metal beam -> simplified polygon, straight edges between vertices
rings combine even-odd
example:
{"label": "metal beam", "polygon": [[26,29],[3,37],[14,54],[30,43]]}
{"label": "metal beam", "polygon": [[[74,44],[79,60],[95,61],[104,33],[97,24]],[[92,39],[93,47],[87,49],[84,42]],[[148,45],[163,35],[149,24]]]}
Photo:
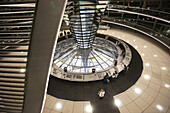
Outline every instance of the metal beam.
{"label": "metal beam", "polygon": [[36,10],[35,15],[32,32],[30,41],[30,45],[28,55],[28,61],[26,71],[26,77],[25,96],[23,113],[42,113],[43,108],[44,106],[46,94],[51,66],[55,48],[58,37],[57,37],[59,32],[62,20],[63,15],[64,13],[67,0],[55,0],[51,1],[47,0],[38,0],[36,6]]}

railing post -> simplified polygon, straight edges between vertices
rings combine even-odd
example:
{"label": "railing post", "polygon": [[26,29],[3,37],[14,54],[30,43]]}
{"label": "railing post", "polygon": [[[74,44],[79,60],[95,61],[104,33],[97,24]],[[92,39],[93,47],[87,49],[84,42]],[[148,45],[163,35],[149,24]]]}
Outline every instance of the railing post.
{"label": "railing post", "polygon": [[156,19],[153,26],[153,28],[154,30],[157,23],[157,19]]}

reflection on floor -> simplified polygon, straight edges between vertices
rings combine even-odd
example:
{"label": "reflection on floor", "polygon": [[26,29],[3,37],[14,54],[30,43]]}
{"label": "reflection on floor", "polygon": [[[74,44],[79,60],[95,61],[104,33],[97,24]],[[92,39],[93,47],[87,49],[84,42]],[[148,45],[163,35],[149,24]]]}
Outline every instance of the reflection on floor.
{"label": "reflection on floor", "polygon": [[[163,50],[156,42],[142,35],[118,29],[109,29],[111,30],[103,31],[98,31],[101,33],[111,35],[119,38],[127,42],[135,48],[139,53],[142,57],[143,62],[143,66],[144,68],[141,76],[134,86],[125,91],[115,96],[114,97],[115,103],[118,107],[120,112],[123,113],[139,113],[143,112],[148,113],[155,113],[159,112],[170,113],[170,73],[170,56],[167,51]],[[82,113],[91,112],[92,108],[90,106],[90,102],[76,102],[65,100],[57,99],[48,95],[43,113]],[[54,105],[59,102],[58,101],[58,100],[65,103],[64,104],[60,104]],[[56,105],[56,108],[60,108],[60,110],[56,109],[55,108]],[[50,107],[47,106],[52,106]]]}
{"label": "reflection on floor", "polygon": [[82,101],[84,102],[80,101],[81,102],[75,101],[77,102],[71,101],[60,99],[58,99],[54,97],[47,94],[45,106],[43,113],[93,113],[91,112],[92,110],[91,105],[89,101]]}

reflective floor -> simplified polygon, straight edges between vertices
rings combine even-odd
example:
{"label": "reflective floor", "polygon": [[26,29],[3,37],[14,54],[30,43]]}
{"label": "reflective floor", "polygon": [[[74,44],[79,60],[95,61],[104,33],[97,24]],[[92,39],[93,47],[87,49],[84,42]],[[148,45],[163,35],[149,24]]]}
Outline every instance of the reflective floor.
{"label": "reflective floor", "polygon": [[[163,50],[160,45],[155,43],[157,42],[151,40],[144,36],[136,33],[131,32],[118,29],[109,29],[111,30],[103,31],[98,31],[101,33],[111,35],[121,39],[127,42],[134,47],[138,51],[142,58],[143,62],[143,66],[144,68],[141,76],[134,86],[133,86],[124,92],[117,95],[113,97],[115,101],[113,102],[113,106],[115,106],[116,105],[121,113],[139,113],[143,112],[148,113],[156,113],[161,112],[166,113],[170,113],[170,60],[170,56],[167,51]],[[54,97],[47,95],[45,106],[43,113],[88,113],[92,112],[93,106],[90,106],[90,102],[84,101],[86,102],[77,102],[66,100],[54,98]]]}

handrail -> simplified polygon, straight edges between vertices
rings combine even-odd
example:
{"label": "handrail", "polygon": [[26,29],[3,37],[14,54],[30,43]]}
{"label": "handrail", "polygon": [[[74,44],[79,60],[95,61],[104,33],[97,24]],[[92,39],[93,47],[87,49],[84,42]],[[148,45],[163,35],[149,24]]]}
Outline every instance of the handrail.
{"label": "handrail", "polygon": [[163,21],[169,23],[170,23],[170,20],[168,20],[157,17],[146,14],[144,14],[136,12],[123,10],[117,9],[112,9],[108,8],[107,10],[114,11],[125,12],[126,13],[139,15],[148,17],[152,18]]}
{"label": "handrail", "polygon": [[121,26],[132,29],[136,31],[140,32],[154,39],[159,42],[165,46],[169,49],[170,49],[170,46],[166,44],[166,43],[151,35],[143,31],[133,27],[123,24],[119,23],[106,20],[102,20],[102,22],[113,24]]}
{"label": "handrail", "polygon": [[[143,8],[130,6],[118,5],[116,6],[118,7],[114,6],[111,6],[112,8],[123,8],[126,9],[126,8],[133,9],[143,10],[150,11],[154,12],[159,13],[169,14],[170,16],[170,13],[168,12],[167,12],[156,10]],[[112,5],[111,3],[110,5]],[[110,6],[109,6],[109,7],[110,7]]]}

